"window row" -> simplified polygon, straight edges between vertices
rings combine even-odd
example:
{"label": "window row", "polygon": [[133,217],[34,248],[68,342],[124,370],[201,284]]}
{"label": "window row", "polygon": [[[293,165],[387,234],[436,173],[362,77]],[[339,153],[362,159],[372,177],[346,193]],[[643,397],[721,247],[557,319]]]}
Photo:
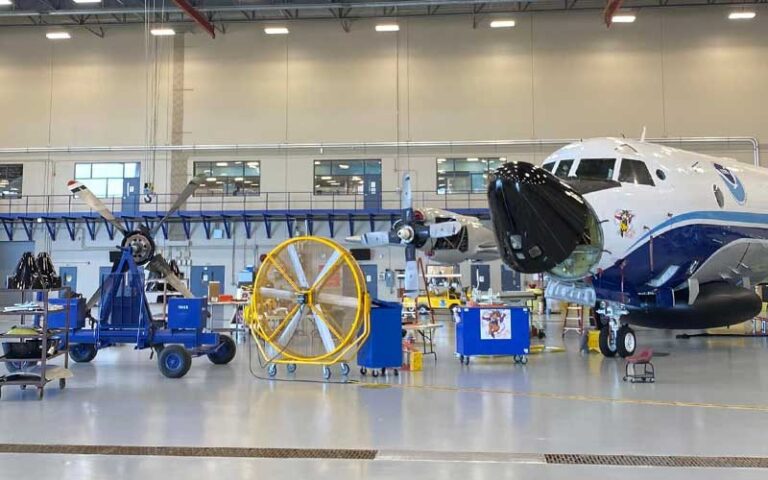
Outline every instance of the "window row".
{"label": "window row", "polygon": [[[559,178],[574,178],[582,180],[614,180],[617,159],[607,158],[583,158],[577,162],[573,159],[562,159],[558,161],[546,163],[541,166]],[[621,158],[617,180],[622,183],[629,183],[641,185],[655,186],[654,181],[644,161],[626,158]],[[655,175],[661,180],[665,180],[665,175],[662,170],[657,170]]]}

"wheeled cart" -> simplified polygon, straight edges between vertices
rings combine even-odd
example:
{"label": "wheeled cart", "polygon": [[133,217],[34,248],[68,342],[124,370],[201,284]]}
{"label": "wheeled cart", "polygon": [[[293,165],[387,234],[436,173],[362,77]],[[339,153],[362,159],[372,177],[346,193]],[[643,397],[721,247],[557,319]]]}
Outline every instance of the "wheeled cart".
{"label": "wheeled cart", "polygon": [[385,376],[388,368],[392,369],[393,374],[397,376],[402,363],[402,335],[401,320],[402,306],[398,303],[373,300],[370,317],[370,332],[368,338],[357,353],[357,362],[360,368],[361,375],[366,375],[370,369],[371,376],[377,377],[380,373]]}
{"label": "wheeled cart", "polygon": [[462,308],[456,326],[456,351],[462,364],[468,365],[472,356],[513,356],[516,363],[527,364],[530,345],[529,323],[530,319],[530,312],[527,307],[489,306]]}

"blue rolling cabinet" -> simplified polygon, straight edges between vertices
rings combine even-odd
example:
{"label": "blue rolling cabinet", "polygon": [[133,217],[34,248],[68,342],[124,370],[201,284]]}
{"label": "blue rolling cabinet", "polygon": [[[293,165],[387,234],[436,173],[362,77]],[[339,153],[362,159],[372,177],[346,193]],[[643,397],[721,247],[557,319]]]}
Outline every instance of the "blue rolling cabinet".
{"label": "blue rolling cabinet", "polygon": [[369,368],[373,377],[386,373],[386,368],[392,368],[394,374],[398,376],[398,369],[402,363],[402,326],[401,317],[402,307],[400,303],[378,301],[374,300],[371,307],[370,330],[369,337],[357,353],[357,361],[362,375],[366,375]]}
{"label": "blue rolling cabinet", "polygon": [[460,317],[456,324],[456,350],[462,363],[468,365],[470,356],[512,355],[516,363],[526,364],[530,346],[530,315],[528,307],[498,307],[488,306],[484,307],[461,308]]}

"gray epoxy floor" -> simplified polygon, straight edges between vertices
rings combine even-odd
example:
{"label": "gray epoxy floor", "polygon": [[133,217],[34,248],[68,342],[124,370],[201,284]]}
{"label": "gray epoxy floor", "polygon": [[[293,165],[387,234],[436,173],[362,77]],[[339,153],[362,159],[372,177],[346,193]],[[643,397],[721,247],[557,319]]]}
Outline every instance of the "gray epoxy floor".
{"label": "gray epoxy floor", "polygon": [[[768,456],[768,397],[768,370],[762,368],[768,346],[765,339],[675,339],[673,333],[639,330],[640,343],[671,355],[656,359],[657,384],[637,385],[622,383],[623,362],[593,354],[579,354],[576,334],[566,337],[567,352],[533,355],[527,367],[512,364],[508,359],[479,359],[466,368],[452,354],[453,338],[450,327],[440,330],[437,365],[426,356],[424,371],[383,379],[366,378],[370,383],[392,383],[389,388],[367,388],[356,385],[260,381],[249,374],[245,345],[232,365],[216,367],[203,358],[196,359],[188,375],[179,381],[163,378],[147,354],[125,347],[102,351],[92,364],[76,364],[67,390],[47,389],[45,401],[35,401],[35,392],[5,388],[0,403],[0,443],[56,443],[125,445],[360,448],[405,450],[546,453],[600,453],[657,455]],[[10,470],[28,473],[30,479],[57,471],[67,461],[64,478],[113,478],[116,471],[124,478],[164,479],[172,466],[175,477],[201,478],[216,474],[239,479],[267,473],[274,478],[391,478],[397,476],[441,478],[449,474],[470,478],[590,478],[600,474],[620,478],[724,478],[718,469],[682,469],[554,466],[542,465],[375,461],[230,459],[76,456],[0,454],[0,479]],[[765,478],[767,471],[731,470],[727,478]],[[320,369],[306,367],[298,371],[298,377],[320,381]],[[560,336],[554,331],[547,343],[561,344]],[[353,368],[352,379],[360,378]]]}

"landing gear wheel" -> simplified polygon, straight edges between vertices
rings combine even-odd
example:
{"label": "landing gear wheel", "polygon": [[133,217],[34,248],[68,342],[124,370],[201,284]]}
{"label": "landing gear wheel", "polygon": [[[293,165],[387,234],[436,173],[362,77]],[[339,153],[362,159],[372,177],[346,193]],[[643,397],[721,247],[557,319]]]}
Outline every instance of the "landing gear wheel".
{"label": "landing gear wheel", "polygon": [[131,253],[134,260],[137,265],[142,266],[149,262],[155,254],[155,245],[153,240],[149,234],[141,231],[132,231],[125,236],[121,244],[121,247],[131,249]]}
{"label": "landing gear wheel", "polygon": [[171,345],[164,348],[158,358],[158,365],[162,374],[168,378],[181,378],[186,374],[191,366],[192,358],[189,352],[183,345]]}
{"label": "landing gear wheel", "polygon": [[605,326],[600,329],[599,340],[599,348],[601,353],[606,357],[614,357],[617,352],[616,343],[616,339],[611,339],[610,326]]}
{"label": "landing gear wheel", "polygon": [[289,374],[295,373],[297,368],[296,364],[292,363],[288,364],[287,363],[286,369]]}
{"label": "landing gear wheel", "polygon": [[331,369],[327,366],[323,366],[323,377],[325,380],[329,380],[331,377]]}
{"label": "landing gear wheel", "polygon": [[87,363],[91,361],[95,358],[97,354],[97,350],[95,345],[91,344],[71,344],[69,351],[69,355],[72,360],[78,363]]}
{"label": "landing gear wheel", "polygon": [[215,350],[207,354],[208,359],[214,364],[219,365],[223,365],[228,363],[235,357],[236,351],[236,345],[233,339],[226,335],[220,335],[218,345]]}
{"label": "landing gear wheel", "polygon": [[366,375],[367,373],[367,368],[365,367],[360,367],[360,369],[359,370],[361,375]]}
{"label": "landing gear wheel", "polygon": [[341,371],[341,373],[343,376],[347,376],[350,372],[350,368],[348,364],[346,363],[341,363],[340,367]]}
{"label": "landing gear wheel", "polygon": [[275,364],[270,364],[267,369],[267,372],[270,377],[274,377],[277,373],[277,365]]}
{"label": "landing gear wheel", "polygon": [[633,355],[636,349],[636,337],[632,328],[627,325],[622,325],[619,329],[616,336],[616,341],[617,351],[620,357],[624,358]]}

